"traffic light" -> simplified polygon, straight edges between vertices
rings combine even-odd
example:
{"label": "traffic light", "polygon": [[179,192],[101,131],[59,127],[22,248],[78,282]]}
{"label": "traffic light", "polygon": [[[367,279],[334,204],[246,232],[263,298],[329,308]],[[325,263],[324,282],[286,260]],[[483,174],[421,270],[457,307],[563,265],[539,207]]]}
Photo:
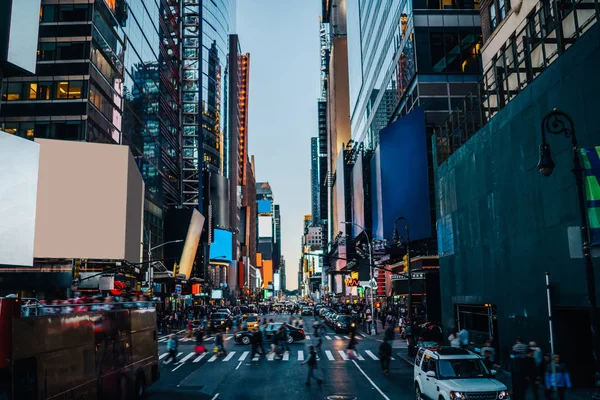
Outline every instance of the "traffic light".
{"label": "traffic light", "polygon": [[180,268],[178,264],[179,263],[174,263],[173,272],[173,277],[175,278],[179,276],[179,272]]}
{"label": "traffic light", "polygon": [[80,279],[81,264],[81,260],[79,259],[74,259],[73,262],[73,279],[78,280]]}
{"label": "traffic light", "polygon": [[404,265],[404,269],[403,271],[404,273],[408,273],[409,262],[409,258],[407,254],[405,254],[403,258]]}
{"label": "traffic light", "polygon": [[381,303],[379,302],[377,302],[375,306],[377,308],[381,308]]}

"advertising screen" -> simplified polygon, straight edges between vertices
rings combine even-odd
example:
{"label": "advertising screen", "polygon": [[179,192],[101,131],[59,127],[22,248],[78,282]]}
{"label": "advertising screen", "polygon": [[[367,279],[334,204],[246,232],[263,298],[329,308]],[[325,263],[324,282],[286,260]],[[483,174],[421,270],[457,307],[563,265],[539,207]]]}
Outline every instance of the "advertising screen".
{"label": "advertising screen", "polygon": [[272,217],[270,216],[259,216],[258,219],[258,228],[259,236],[260,238],[273,237],[273,226]]}
{"label": "advertising screen", "polygon": [[213,289],[212,292],[212,296],[211,294],[212,299],[222,299],[223,297],[223,291],[219,289]]}
{"label": "advertising screen", "polygon": [[270,200],[259,200],[257,203],[257,212],[260,214],[268,213],[268,214],[272,213],[272,205]]}
{"label": "advertising screen", "polygon": [[40,146],[36,143],[0,131],[0,183],[0,240],[0,265],[33,266],[34,250],[34,241],[39,159]]}
{"label": "advertising screen", "polygon": [[405,217],[410,228],[411,240],[417,240],[431,237],[431,216],[428,173],[427,150],[424,108],[420,106],[397,121],[380,131],[380,143],[372,160],[372,175],[375,179],[372,186],[372,193],[376,194],[373,206],[373,229],[375,238],[380,239],[393,237],[394,220],[400,216]]}
{"label": "advertising screen", "polygon": [[232,233],[228,231],[220,229],[214,229],[214,240],[210,247],[210,258],[215,260],[232,261]]}

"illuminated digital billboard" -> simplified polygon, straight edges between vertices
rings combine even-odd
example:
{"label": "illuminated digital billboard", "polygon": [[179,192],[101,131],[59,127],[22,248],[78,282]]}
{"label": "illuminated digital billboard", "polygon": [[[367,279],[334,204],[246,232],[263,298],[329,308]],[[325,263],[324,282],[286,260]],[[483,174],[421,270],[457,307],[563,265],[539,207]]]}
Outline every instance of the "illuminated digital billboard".
{"label": "illuminated digital billboard", "polygon": [[220,229],[214,229],[214,234],[213,241],[210,246],[210,259],[228,261],[232,261],[232,233],[228,231]]}
{"label": "illuminated digital billboard", "polygon": [[259,200],[257,203],[257,210],[258,214],[268,214],[272,213],[272,202],[269,200]]}

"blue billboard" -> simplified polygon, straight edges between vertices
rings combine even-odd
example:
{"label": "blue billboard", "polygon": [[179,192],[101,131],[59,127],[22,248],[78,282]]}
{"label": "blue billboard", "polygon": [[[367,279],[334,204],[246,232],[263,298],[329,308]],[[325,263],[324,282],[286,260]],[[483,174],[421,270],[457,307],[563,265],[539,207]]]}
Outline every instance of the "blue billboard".
{"label": "blue billboard", "polygon": [[[373,234],[375,238],[391,240],[393,236],[394,222],[400,216],[406,218],[410,231],[411,240],[417,240],[431,237],[431,216],[427,151],[424,107],[419,107],[392,124],[380,131],[380,143],[371,161]],[[404,227],[399,225],[400,235],[404,236]]]}
{"label": "blue billboard", "polygon": [[269,200],[258,200],[257,205],[257,212],[258,214],[265,213],[272,213],[272,208],[271,203],[273,203]]}
{"label": "blue billboard", "polygon": [[210,260],[232,261],[232,232],[220,229],[214,229],[213,241],[210,246]]}

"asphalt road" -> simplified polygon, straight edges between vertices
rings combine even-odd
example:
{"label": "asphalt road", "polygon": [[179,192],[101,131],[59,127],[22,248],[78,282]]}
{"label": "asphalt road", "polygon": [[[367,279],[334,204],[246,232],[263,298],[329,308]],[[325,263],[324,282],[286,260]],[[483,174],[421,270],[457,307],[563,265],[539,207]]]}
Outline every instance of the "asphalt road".
{"label": "asphalt road", "polygon": [[[209,352],[201,357],[194,353],[194,340],[179,342],[178,364],[161,364],[161,378],[149,390],[148,400],[176,399],[180,400],[195,399],[253,400],[264,399],[327,399],[331,396],[345,396],[331,399],[347,399],[390,400],[415,399],[412,383],[412,366],[395,355],[391,363],[389,376],[383,375],[378,358],[378,350],[380,342],[370,337],[359,336],[358,352],[359,360],[348,360],[344,353],[347,343],[348,334],[337,334],[328,329],[328,333],[324,338],[316,375],[324,380],[322,386],[314,383],[309,388],[305,384],[308,368],[300,363],[308,357],[308,346],[313,343],[312,332],[313,317],[303,317],[308,340],[292,344],[290,353],[281,359],[250,359],[251,347],[235,343],[231,335],[226,335],[225,345],[228,355],[220,358],[213,357],[214,337],[205,338],[205,344]],[[159,341],[159,359],[164,360],[166,353],[166,337]],[[276,322],[286,321],[290,315],[267,316],[267,319],[274,318]]]}

